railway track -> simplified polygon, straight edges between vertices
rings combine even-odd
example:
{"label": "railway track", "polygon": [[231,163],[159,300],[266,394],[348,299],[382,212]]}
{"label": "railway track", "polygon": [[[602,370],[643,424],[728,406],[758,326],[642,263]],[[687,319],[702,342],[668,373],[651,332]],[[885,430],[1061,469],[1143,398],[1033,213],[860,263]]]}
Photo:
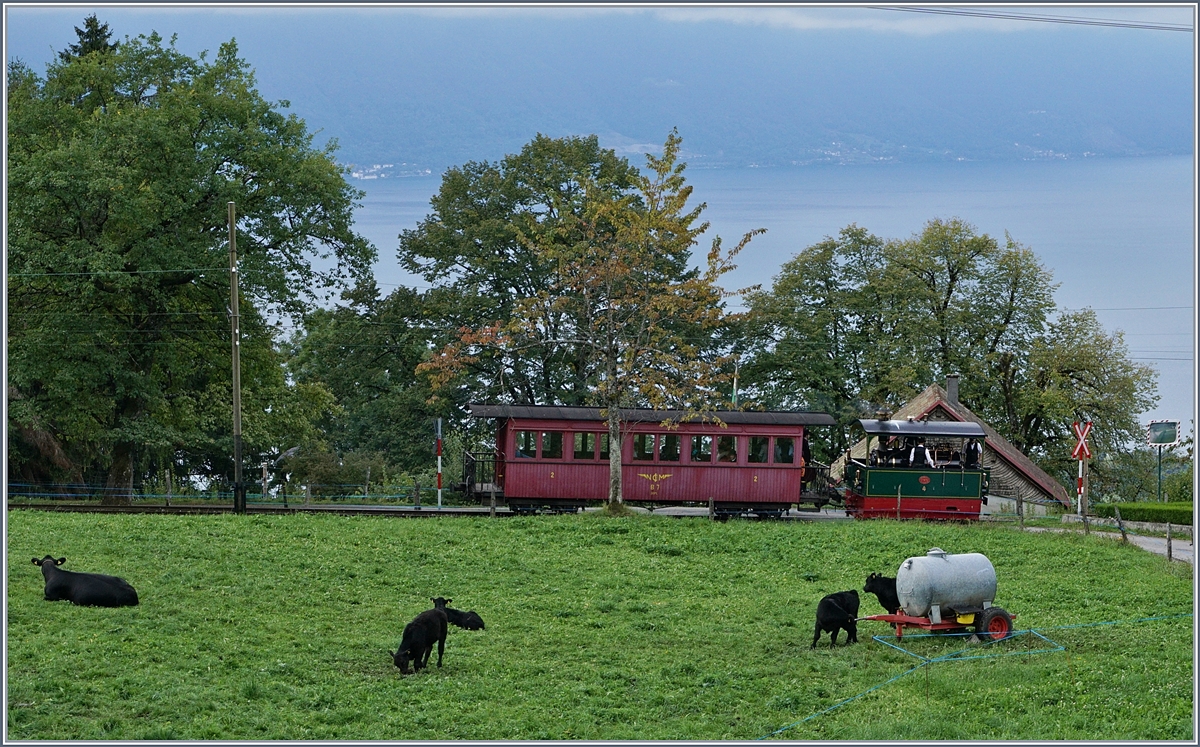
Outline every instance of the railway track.
{"label": "railway track", "polygon": [[[374,515],[413,518],[424,518],[440,516],[489,516],[489,507],[465,506],[394,506],[341,504],[337,505],[309,505],[247,504],[246,514],[275,515],[306,513],[348,515]],[[7,509],[12,510],[20,509],[65,512],[130,514],[200,514],[209,515],[233,513],[232,505],[179,504],[173,505],[134,505],[124,506],[102,505],[95,503],[73,503],[44,502],[40,503],[9,503]],[[506,507],[497,507],[495,513],[497,517],[515,515]]]}

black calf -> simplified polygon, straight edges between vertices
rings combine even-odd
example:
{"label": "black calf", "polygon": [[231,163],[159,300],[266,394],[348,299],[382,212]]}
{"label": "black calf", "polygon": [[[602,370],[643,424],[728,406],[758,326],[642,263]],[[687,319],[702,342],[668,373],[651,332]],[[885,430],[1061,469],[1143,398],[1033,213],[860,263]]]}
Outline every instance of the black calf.
{"label": "black calf", "polygon": [[432,600],[436,609],[440,609],[445,612],[449,623],[461,628],[471,630],[478,630],[486,628],[484,623],[479,615],[473,610],[465,612],[446,606],[452,601],[439,597]]}
{"label": "black calf", "polygon": [[896,589],[896,579],[882,576],[872,573],[867,577],[863,591],[875,594],[879,602],[889,614],[895,614],[901,608]]}
{"label": "black calf", "polygon": [[404,675],[409,673],[409,662],[412,662],[414,673],[425,667],[431,655],[434,643],[437,642],[438,656],[437,666],[441,668],[447,629],[447,616],[444,610],[436,607],[421,613],[405,626],[399,647],[392,655],[395,666],[399,667]]}
{"label": "black calf", "polygon": [[857,643],[856,620],[859,608],[859,598],[856,589],[829,594],[821,599],[817,607],[815,632],[811,648],[815,648],[823,630],[831,634],[831,648],[835,645],[839,629],[844,629],[847,633],[847,643]]}
{"label": "black calf", "polygon": [[137,593],[133,587],[123,579],[108,575],[60,570],[57,566],[64,564],[67,558],[55,559],[48,554],[42,559],[32,558],[33,564],[40,566],[45,580],[44,599],[48,601],[67,600],[77,605],[109,607],[132,606],[139,604]]}

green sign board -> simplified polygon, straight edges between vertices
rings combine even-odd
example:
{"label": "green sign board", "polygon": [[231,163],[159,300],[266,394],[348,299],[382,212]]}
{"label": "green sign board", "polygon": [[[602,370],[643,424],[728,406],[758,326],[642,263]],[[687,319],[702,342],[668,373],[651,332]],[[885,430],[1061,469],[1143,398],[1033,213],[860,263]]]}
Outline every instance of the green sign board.
{"label": "green sign board", "polygon": [[1147,443],[1152,446],[1157,446],[1168,448],[1179,444],[1179,421],[1151,421],[1147,428]]}

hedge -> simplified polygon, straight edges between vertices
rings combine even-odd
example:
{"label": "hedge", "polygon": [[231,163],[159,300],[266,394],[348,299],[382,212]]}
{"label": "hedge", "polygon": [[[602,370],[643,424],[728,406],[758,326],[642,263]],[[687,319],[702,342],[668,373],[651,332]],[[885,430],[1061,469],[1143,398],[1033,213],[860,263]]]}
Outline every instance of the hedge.
{"label": "hedge", "polygon": [[1097,504],[1092,507],[1095,514],[1100,517],[1115,518],[1115,508],[1120,507],[1122,520],[1193,525],[1193,503],[1189,502],[1163,503],[1137,502],[1135,503]]}

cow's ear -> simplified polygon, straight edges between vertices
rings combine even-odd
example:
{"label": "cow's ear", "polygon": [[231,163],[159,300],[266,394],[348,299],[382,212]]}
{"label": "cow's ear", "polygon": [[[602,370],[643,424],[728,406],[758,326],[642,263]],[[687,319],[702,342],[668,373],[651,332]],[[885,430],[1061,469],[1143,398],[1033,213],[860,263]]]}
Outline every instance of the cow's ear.
{"label": "cow's ear", "polygon": [[63,557],[54,561],[57,565],[61,565],[65,563],[67,558]]}
{"label": "cow's ear", "polygon": [[37,558],[35,557],[33,558],[32,559],[32,563],[39,566],[41,565],[41,561]]}

